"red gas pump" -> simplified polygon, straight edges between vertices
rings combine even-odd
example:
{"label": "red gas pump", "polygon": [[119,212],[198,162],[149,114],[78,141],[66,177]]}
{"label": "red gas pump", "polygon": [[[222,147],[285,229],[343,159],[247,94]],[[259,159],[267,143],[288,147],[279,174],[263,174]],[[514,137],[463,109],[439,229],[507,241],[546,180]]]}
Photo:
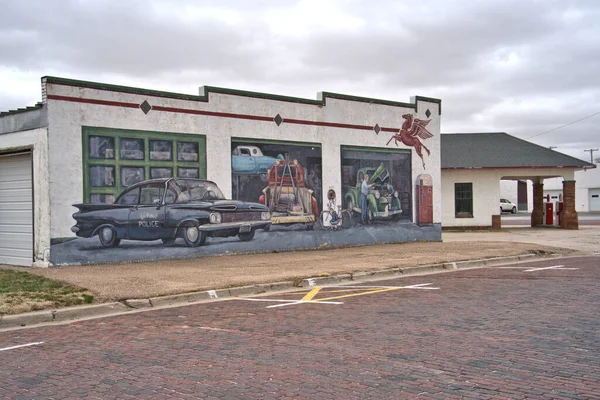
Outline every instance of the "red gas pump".
{"label": "red gas pump", "polygon": [[553,212],[553,203],[549,202],[545,202],[545,225],[553,225],[554,220],[553,217],[554,217]]}
{"label": "red gas pump", "polygon": [[417,177],[416,193],[417,191],[417,225],[428,225],[433,223],[433,209],[432,186],[432,177],[427,174],[422,174]]}

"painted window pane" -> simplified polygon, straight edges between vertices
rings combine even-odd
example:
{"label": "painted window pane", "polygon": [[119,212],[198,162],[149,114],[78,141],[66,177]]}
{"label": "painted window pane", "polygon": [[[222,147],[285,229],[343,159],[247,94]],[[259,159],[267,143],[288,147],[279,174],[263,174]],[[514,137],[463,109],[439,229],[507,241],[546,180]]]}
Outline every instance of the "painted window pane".
{"label": "painted window pane", "polygon": [[97,136],[89,136],[89,157],[96,159],[115,159],[115,140],[113,137]]}
{"label": "painted window pane", "polygon": [[135,188],[124,193],[119,199],[118,204],[134,205],[138,204],[139,199],[140,189],[139,188]]}
{"label": "painted window pane", "polygon": [[121,167],[121,186],[127,187],[144,180],[144,167]]}
{"label": "painted window pane", "polygon": [[168,178],[173,176],[172,169],[173,168],[160,168],[156,167],[150,169],[150,175],[151,179],[164,178]]}
{"label": "painted window pane", "polygon": [[90,166],[89,171],[90,185],[93,187],[110,187],[115,186],[115,167],[111,166]]}
{"label": "painted window pane", "polygon": [[145,186],[141,188],[140,199],[140,204],[145,205],[149,205],[158,204],[162,199],[163,194],[164,190],[164,184],[157,184]]}
{"label": "painted window pane", "polygon": [[197,162],[199,159],[198,155],[199,151],[199,147],[198,143],[194,142],[177,142],[177,149],[178,161],[186,161]]}
{"label": "painted window pane", "polygon": [[197,168],[178,168],[178,177],[185,178],[199,178],[199,169]]}
{"label": "painted window pane", "polygon": [[113,204],[114,202],[115,196],[112,194],[91,194],[90,199],[92,204]]}
{"label": "painted window pane", "polygon": [[144,143],[143,139],[138,139],[122,138],[120,141],[120,158],[126,160],[144,160]]}
{"label": "painted window pane", "polygon": [[472,183],[455,183],[455,216],[460,218],[461,217],[472,217],[473,215]]}
{"label": "painted window pane", "polygon": [[150,160],[159,161],[168,161],[172,160],[172,141],[153,140],[149,141]]}

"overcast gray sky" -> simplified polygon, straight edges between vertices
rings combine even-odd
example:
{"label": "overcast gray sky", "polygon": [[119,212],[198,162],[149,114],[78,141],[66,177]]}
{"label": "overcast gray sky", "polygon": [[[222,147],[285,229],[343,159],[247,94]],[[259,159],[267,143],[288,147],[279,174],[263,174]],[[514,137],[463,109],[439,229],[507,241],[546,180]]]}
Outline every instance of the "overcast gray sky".
{"label": "overcast gray sky", "polygon": [[[420,1],[294,0],[0,0],[0,111],[36,104],[41,99],[40,77],[50,75],[198,95],[198,86],[209,85],[310,98],[315,98],[319,90],[408,102],[413,94],[443,99],[442,132],[502,131],[589,161],[590,155],[583,149],[600,148],[600,0],[426,0]],[[593,114],[599,114],[546,134],[542,133]]]}

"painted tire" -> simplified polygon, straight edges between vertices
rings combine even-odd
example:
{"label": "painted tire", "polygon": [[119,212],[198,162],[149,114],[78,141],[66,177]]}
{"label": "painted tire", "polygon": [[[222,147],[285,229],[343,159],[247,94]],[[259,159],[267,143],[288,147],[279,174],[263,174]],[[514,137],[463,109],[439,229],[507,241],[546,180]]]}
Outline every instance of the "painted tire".
{"label": "painted tire", "polygon": [[353,200],[350,198],[348,198],[346,202],[346,209],[350,215],[351,216],[352,216],[354,211],[354,207]]}
{"label": "painted tire", "polygon": [[103,247],[114,247],[119,245],[120,241],[117,237],[116,230],[111,226],[106,226],[102,228],[98,231],[98,236]]}
{"label": "painted tire", "polygon": [[369,224],[373,224],[374,220],[374,216],[372,211],[369,209],[368,208],[367,215],[367,223]]}
{"label": "painted tire", "polygon": [[190,225],[182,228],[183,230],[183,237],[185,242],[188,247],[196,247],[205,243],[206,237],[206,233],[199,230],[198,226],[194,225]]}

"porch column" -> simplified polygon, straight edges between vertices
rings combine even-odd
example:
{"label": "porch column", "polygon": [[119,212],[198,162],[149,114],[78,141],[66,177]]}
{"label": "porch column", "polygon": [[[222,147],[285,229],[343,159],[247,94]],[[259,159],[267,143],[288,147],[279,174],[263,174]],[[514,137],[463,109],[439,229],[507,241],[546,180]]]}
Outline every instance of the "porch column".
{"label": "porch column", "polygon": [[575,209],[575,180],[571,181],[563,180],[563,210],[560,216],[560,227],[564,229],[569,229],[578,230],[578,215]]}
{"label": "porch column", "polygon": [[537,183],[533,182],[533,209],[531,215],[531,226],[534,227],[543,225],[544,206],[543,201],[543,183]]}

